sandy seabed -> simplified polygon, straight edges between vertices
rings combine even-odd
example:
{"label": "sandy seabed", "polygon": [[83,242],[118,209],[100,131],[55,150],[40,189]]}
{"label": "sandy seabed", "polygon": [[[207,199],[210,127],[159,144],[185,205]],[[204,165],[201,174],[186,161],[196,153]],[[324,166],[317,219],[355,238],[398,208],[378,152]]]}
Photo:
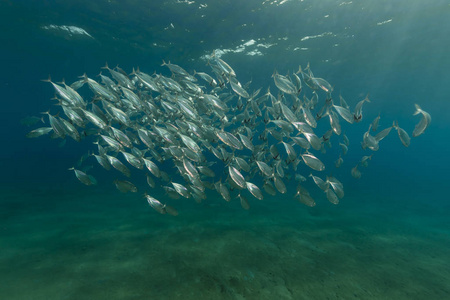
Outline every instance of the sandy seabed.
{"label": "sandy seabed", "polygon": [[[176,217],[159,215],[149,207],[140,195],[106,192],[99,189],[79,192],[63,192],[56,190],[29,189],[25,190],[4,190],[0,206],[0,299],[47,299],[321,299],[450,299],[450,223],[443,214],[412,207],[406,211],[381,206],[372,208],[366,204],[357,207],[344,204],[334,206],[324,202],[312,209],[298,204],[275,205],[273,200],[258,202],[252,199],[250,212],[235,205],[224,203],[217,199],[197,206],[192,200],[181,200],[180,215]],[[348,204],[352,199],[344,198]]]}

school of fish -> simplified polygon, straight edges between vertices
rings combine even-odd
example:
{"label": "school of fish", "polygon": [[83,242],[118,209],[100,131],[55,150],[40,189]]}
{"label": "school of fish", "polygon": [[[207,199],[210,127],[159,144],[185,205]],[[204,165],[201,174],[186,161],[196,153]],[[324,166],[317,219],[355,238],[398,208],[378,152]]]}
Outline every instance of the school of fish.
{"label": "school of fish", "polygon": [[[337,204],[344,195],[344,185],[335,177],[322,175],[327,166],[316,156],[332,146],[330,139],[335,135],[339,139],[340,154],[335,163],[336,168],[342,166],[350,141],[341,129],[341,122],[358,123],[363,119],[363,106],[370,101],[368,96],[358,102],[353,111],[341,95],[337,102],[332,98],[333,86],[324,79],[314,76],[309,66],[290,75],[281,75],[276,71],[272,77],[278,91],[249,90],[250,83],[241,84],[231,66],[213,53],[209,58],[212,75],[202,72],[191,74],[178,65],[162,62],[171,72],[170,78],[157,73],[150,75],[137,69],[129,75],[118,67],[112,69],[105,65],[110,76],[101,73],[99,82],[85,75],[70,85],[45,80],[53,85],[60,110],[57,114],[45,113],[48,118],[48,126],[35,129],[28,133],[27,137],[33,138],[45,135],[65,140],[69,137],[78,142],[91,138],[95,149],[83,157],[91,156],[103,168],[117,173],[122,179],[116,179],[113,183],[120,192],[137,192],[138,188],[131,181],[131,174],[136,172],[146,176],[150,191],[144,195],[150,206],[161,214],[177,215],[178,211],[165,200],[153,198],[151,190],[162,188],[169,198],[192,198],[200,204],[207,196],[207,189],[216,191],[226,202],[237,198],[245,210],[250,208],[249,196],[263,201],[264,192],[270,195],[287,193],[286,181],[295,180],[297,186],[294,198],[308,206],[315,206],[316,202],[305,187],[304,181],[309,177],[331,203]],[[394,129],[403,145],[408,147],[411,140],[407,132],[396,123],[378,132],[379,115],[363,135],[361,146],[374,152],[379,149],[379,143]],[[416,104],[414,115],[420,115],[421,119],[412,133],[413,138],[423,134],[431,122],[431,116]],[[95,185],[98,181],[84,169],[70,168],[84,185]],[[350,170],[353,178],[361,178],[360,167],[367,167],[372,155],[365,156]],[[317,122],[328,119],[329,129],[321,135],[317,133]],[[22,122],[34,125],[43,120],[29,117]],[[89,99],[80,95],[89,94]]]}

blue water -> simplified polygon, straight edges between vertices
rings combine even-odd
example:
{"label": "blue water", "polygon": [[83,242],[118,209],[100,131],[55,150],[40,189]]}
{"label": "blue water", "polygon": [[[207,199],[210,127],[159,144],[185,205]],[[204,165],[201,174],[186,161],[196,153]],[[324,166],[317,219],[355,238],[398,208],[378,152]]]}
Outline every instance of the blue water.
{"label": "blue water", "polygon": [[[1,119],[2,144],[0,151],[0,299],[443,299],[450,298],[450,235],[448,183],[449,160],[450,60],[448,35],[450,4],[443,0],[427,1],[255,1],[28,1],[0,1]],[[20,124],[24,117],[38,115],[52,107],[54,92],[50,84],[41,82],[50,75],[54,81],[72,82],[85,73],[93,79],[105,64],[118,65],[129,73],[136,67],[149,74],[156,72],[170,75],[162,60],[178,64],[189,71],[211,71],[202,57],[215,49],[229,49],[221,58],[231,65],[242,83],[252,80],[251,88],[276,89],[271,76],[275,69],[283,75],[309,63],[315,75],[324,78],[334,86],[334,99],[341,93],[352,107],[369,92],[371,103],[365,104],[363,122],[351,126],[341,123],[350,140],[349,152],[341,169],[332,168],[338,152],[333,149],[321,157],[327,166],[326,173],[335,175],[344,185],[346,195],[337,206],[330,204],[322,193],[309,181],[310,192],[318,204],[314,208],[305,207],[291,197],[296,186],[291,186],[288,194],[251,201],[251,209],[245,212],[236,199],[227,204],[216,192],[208,191],[208,199],[199,205],[191,199],[172,200],[180,213],[177,217],[159,215],[148,206],[140,191],[145,191],[145,177],[132,175],[140,193],[120,194],[112,185],[115,175],[102,169],[93,160],[91,172],[100,183],[96,186],[83,186],[69,170],[93,145],[88,141],[77,143],[69,139],[64,147],[57,146],[61,141],[47,138],[27,139],[25,135],[40,124],[29,127]],[[372,154],[358,145],[371,121],[380,113],[380,128],[386,128],[395,120],[410,134],[420,117],[413,115],[415,102],[432,115],[432,122],[424,134],[411,140],[411,146],[405,149],[394,130],[383,142],[358,181],[350,176],[350,170],[362,156]],[[71,34],[59,27],[51,30],[50,25],[79,27],[88,34]],[[244,46],[251,39],[256,44]]]}

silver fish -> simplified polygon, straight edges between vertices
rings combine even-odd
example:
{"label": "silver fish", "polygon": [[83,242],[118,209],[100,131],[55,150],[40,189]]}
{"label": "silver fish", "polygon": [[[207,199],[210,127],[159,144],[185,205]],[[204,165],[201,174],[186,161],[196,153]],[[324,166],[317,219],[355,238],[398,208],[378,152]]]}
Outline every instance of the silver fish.
{"label": "silver fish", "polygon": [[74,105],[77,103],[77,100],[73,98],[73,96],[68,92],[66,88],[58,85],[52,82],[50,77],[47,79],[42,81],[51,83],[54,88],[56,92],[62,99],[71,104]]}
{"label": "silver fish", "polygon": [[329,117],[330,125],[332,129],[336,135],[340,135],[341,133],[341,128],[340,124],[339,119],[335,113],[331,111],[328,115]]}
{"label": "silver fish", "polygon": [[246,182],[243,176],[235,167],[231,166],[229,166],[229,172],[230,176],[234,182],[235,183],[241,188],[244,189],[246,185]]}
{"label": "silver fish", "polygon": [[346,108],[341,106],[333,105],[333,107],[344,120],[351,124],[353,124],[355,120],[354,121],[354,116],[350,111],[350,110]]}
{"label": "silver fish", "polygon": [[244,135],[239,133],[239,136],[243,145],[248,149],[252,151],[254,151],[254,147],[251,141],[248,137]]}
{"label": "silver fish", "polygon": [[120,143],[114,139],[108,136],[102,135],[100,133],[100,137],[110,146],[116,151],[124,151],[124,149],[121,143]]}
{"label": "silver fish", "polygon": [[238,196],[240,200],[241,205],[243,209],[248,210],[250,209],[250,206],[248,201],[246,197],[240,194]]}
{"label": "silver fish", "polygon": [[306,139],[299,137],[290,137],[294,142],[302,148],[306,150],[308,150],[310,148],[310,144],[309,143]]}
{"label": "silver fish", "polygon": [[315,134],[311,133],[303,132],[303,134],[306,138],[314,150],[320,150],[322,147],[322,142]]}
{"label": "silver fish", "polygon": [[127,135],[121,131],[113,127],[110,127],[112,131],[115,138],[124,146],[129,148],[133,148],[132,143]]}
{"label": "silver fish", "polygon": [[182,196],[185,198],[190,198],[190,194],[186,187],[180,184],[172,182],[172,184],[176,191],[177,192]]}
{"label": "silver fish", "polygon": [[250,182],[246,182],[246,184],[247,188],[254,197],[260,200],[263,200],[263,196],[261,190],[254,184]]}
{"label": "silver fish", "polygon": [[266,181],[263,186],[264,189],[266,193],[268,193],[270,195],[274,196],[276,195],[276,191],[272,184],[268,181]]}
{"label": "silver fish", "polygon": [[[129,164],[139,169],[148,168],[145,174],[149,187],[165,191],[169,199],[192,198],[199,203],[206,199],[207,189],[216,190],[226,202],[238,197],[244,210],[251,206],[241,190],[246,189],[257,199],[263,199],[262,189],[270,195],[276,195],[277,191],[285,194],[291,181],[304,182],[303,164],[316,171],[323,171],[328,160],[320,161],[315,151],[325,154],[340,153],[334,165],[339,168],[350,146],[348,138],[342,131],[340,117],[350,124],[361,121],[364,103],[371,101],[367,97],[359,102],[352,113],[341,95],[339,103],[333,103],[333,85],[324,79],[314,75],[309,65],[295,74],[283,76],[275,72],[273,79],[278,92],[273,96],[268,88],[267,93],[260,95],[261,88],[256,88],[250,93],[252,81],[241,84],[231,66],[219,57],[219,52],[215,52],[208,58],[213,76],[203,73],[190,74],[179,65],[162,62],[173,73],[168,77],[156,73],[150,75],[136,69],[129,75],[118,67],[112,69],[106,66],[111,75],[100,74],[99,83],[86,75],[71,85],[51,83],[56,93],[58,105],[64,113],[48,116],[50,125],[30,132],[28,138],[50,133],[50,138],[63,138],[59,145],[65,145],[67,135],[78,141],[91,138],[95,145],[95,153],[83,156],[75,172],[79,180],[88,185],[97,183],[82,165],[86,158],[94,155],[98,163],[107,170],[113,167],[130,178],[132,172],[116,157],[120,152]],[[362,147],[375,151],[379,149],[379,142],[389,134],[392,128],[396,129],[402,142],[406,147],[410,142],[408,134],[396,124],[378,132],[379,117],[373,121],[363,137]],[[311,175],[316,185],[325,192],[328,200],[336,204],[344,195],[343,185],[334,177],[328,176],[326,181],[317,176]],[[429,125],[432,118],[417,105],[415,115],[421,114],[421,120],[416,126],[412,137],[422,135]],[[147,200],[154,209],[163,214],[178,215],[177,209],[146,195]],[[306,205],[313,207],[316,203],[304,186],[298,185],[295,198]],[[130,181],[116,180],[115,185],[121,191],[134,191],[138,189]],[[362,177],[358,168],[367,166],[372,156],[366,155],[352,170],[352,177]],[[90,97],[87,90],[82,93],[80,89],[85,83],[91,91]],[[329,119],[329,127],[325,124],[321,125],[323,119]],[[196,83],[198,77],[205,81],[202,85]],[[261,190],[253,182],[262,182]],[[342,136],[335,143],[334,135]],[[324,91],[324,97],[318,95]]]}
{"label": "silver fish", "polygon": [[285,148],[287,154],[290,161],[294,161],[296,159],[297,155],[292,145],[288,144],[289,143],[282,142]]}
{"label": "silver fish", "polygon": [[25,136],[28,138],[34,138],[39,137],[43,135],[45,135],[51,132],[54,129],[51,127],[42,127],[31,131]]}
{"label": "silver fish", "polygon": [[195,152],[200,152],[201,150],[200,148],[195,141],[191,138],[187,136],[180,133],[179,134],[184,144],[190,149]]}
{"label": "silver fish", "polygon": [[375,139],[378,143],[379,142],[383,139],[388,135],[389,135],[390,132],[393,127],[393,126],[386,128],[381,131],[377,134],[376,134]]}
{"label": "silver fish", "polygon": [[340,143],[339,144],[341,148],[343,156],[344,155],[346,155],[348,151],[348,148],[346,144]]}
{"label": "silver fish", "polygon": [[20,121],[21,125],[28,126],[32,126],[38,123],[39,122],[45,123],[42,116],[41,118],[34,116],[27,116],[29,117],[22,118]]}
{"label": "silver fish", "polygon": [[74,171],[76,176],[78,180],[84,184],[89,186],[94,184],[94,183],[91,176],[87,175],[85,172],[78,170],[74,168],[69,168],[69,170],[73,170]]}
{"label": "silver fish", "polygon": [[213,60],[215,64],[219,67],[221,71],[230,76],[235,77],[236,77],[236,74],[232,68],[224,61],[218,57],[215,56],[215,54],[213,54]]}
{"label": "silver fish", "polygon": [[165,210],[167,214],[174,216],[177,216],[179,214],[177,210],[173,207],[169,205],[165,204],[164,207]]}
{"label": "silver fish", "polygon": [[359,164],[361,165],[359,166],[366,167],[368,166],[368,161],[371,160],[372,156],[372,155],[368,156],[363,156]]}
{"label": "silver fish", "polygon": [[207,82],[210,86],[215,87],[217,84],[216,80],[208,74],[203,72],[198,72],[194,71],[194,76],[197,75],[201,76],[199,77],[201,78]]}
{"label": "silver fish", "polygon": [[360,122],[362,119],[362,107],[365,102],[371,103],[368,97],[370,95],[367,95],[364,99],[359,102],[358,103],[356,106],[353,114],[354,118],[354,122]]}
{"label": "silver fish", "polygon": [[119,191],[123,193],[132,192],[134,193],[137,192],[137,187],[132,183],[128,181],[119,180],[115,180],[114,183],[116,187]]}
{"label": "silver fish", "polygon": [[184,168],[189,175],[193,177],[199,177],[199,174],[197,170],[193,164],[188,160],[185,158],[183,158],[183,164]]}
{"label": "silver fish", "polygon": [[219,192],[223,199],[228,202],[231,200],[230,194],[228,189],[224,184],[220,183],[219,184]]}
{"label": "silver fish", "polygon": [[344,188],[342,183],[336,178],[332,176],[328,176],[330,177],[327,177],[327,181],[334,191],[339,198],[343,198],[344,196]]}
{"label": "silver fish", "polygon": [[313,169],[317,171],[322,171],[325,169],[325,165],[316,157],[313,155],[309,153],[306,153],[302,155],[301,156],[306,165]]}
{"label": "silver fish", "polygon": [[379,123],[380,118],[380,114],[372,121],[371,128],[372,126],[372,131],[377,131],[377,130]]}
{"label": "silver fish", "polygon": [[176,200],[180,198],[180,194],[172,187],[167,186],[163,186],[163,188],[165,191],[168,197],[172,199]]}
{"label": "silver fish", "polygon": [[65,128],[61,121],[60,121],[49,113],[49,112],[44,113],[47,114],[49,118],[49,122],[54,132],[57,136],[61,138],[65,138],[66,134],[64,127]]}
{"label": "silver fish", "polygon": [[214,178],[215,176],[214,170],[213,172],[210,168],[209,168],[205,166],[198,166],[198,170],[204,175],[208,177]]}
{"label": "silver fish", "polygon": [[143,169],[144,164],[142,160],[133,155],[133,154],[122,151],[121,153],[122,153],[124,157],[127,161],[130,164],[134,167],[138,169]]}
{"label": "silver fish", "polygon": [[316,204],[313,198],[312,198],[307,190],[299,184],[297,187],[297,192],[294,197],[298,198],[299,202],[300,202],[310,207],[314,207]]}
{"label": "silver fish", "polygon": [[167,64],[163,59],[163,64],[160,66],[167,66],[170,70],[172,73],[186,77],[191,75],[185,70],[181,67],[177,65],[173,64],[170,63],[170,60]]}
{"label": "silver fish", "polygon": [[146,199],[150,206],[158,212],[162,214],[166,214],[165,206],[158,200],[148,195],[145,195]]}
{"label": "silver fish", "polygon": [[358,169],[358,165],[356,165],[356,166],[352,168],[351,173],[352,177],[353,177],[357,179],[361,178],[361,173]]}
{"label": "silver fish", "polygon": [[339,200],[335,193],[330,189],[327,189],[325,193],[326,193],[326,196],[329,202],[336,205],[339,204]]}
{"label": "silver fish", "polygon": [[106,155],[106,157],[111,165],[117,170],[119,171],[127,177],[129,177],[131,176],[131,172],[130,171],[121,161],[114,157],[109,155]]}
{"label": "silver fish", "polygon": [[297,173],[296,175],[295,173],[295,180],[301,182],[307,181],[306,180],[306,178],[302,175]]}
{"label": "silver fish", "polygon": [[283,92],[289,94],[296,94],[298,90],[294,84],[286,77],[282,75],[280,75],[276,72],[271,76],[274,78],[274,82],[278,89]]}
{"label": "silver fish", "polygon": [[415,104],[416,111],[415,111],[413,115],[416,115],[421,114],[422,116],[421,120],[419,122],[415,127],[414,132],[413,130],[412,136],[415,137],[419,136],[424,133],[424,132],[428,127],[431,121],[431,117],[430,114],[421,109],[419,105],[417,104]]}
{"label": "silver fish", "polygon": [[156,177],[158,178],[161,177],[161,172],[158,166],[152,161],[150,159],[142,158],[142,161],[143,159],[145,165],[150,172]]}
{"label": "silver fish", "polygon": [[63,126],[66,133],[68,135],[74,139],[75,141],[79,142],[81,141],[81,137],[80,134],[74,125],[73,125],[68,121],[62,118],[59,118],[59,120]]}
{"label": "silver fish", "polygon": [[378,142],[375,137],[371,136],[370,133],[371,126],[370,124],[368,131],[364,134],[363,138],[363,142],[362,145],[363,149],[368,148],[373,151],[377,151],[379,149],[379,145]]}
{"label": "silver fish", "polygon": [[230,79],[230,83],[232,88],[235,93],[244,98],[249,98],[249,94],[248,93],[241,85],[237,80],[236,78],[232,77]]}
{"label": "silver fish", "polygon": [[258,166],[261,171],[265,176],[270,177],[273,175],[273,169],[268,165],[264,162],[260,161],[256,161],[256,162]]}
{"label": "silver fish", "polygon": [[314,183],[321,189],[324,191],[326,191],[328,189],[329,183],[324,181],[320,177],[310,174],[309,176],[313,179]]}
{"label": "silver fish", "polygon": [[397,124],[396,122],[394,128],[397,130],[399,138],[402,143],[405,147],[409,147],[410,143],[410,138],[406,131],[398,126],[398,122]]}
{"label": "silver fish", "polygon": [[282,178],[285,176],[283,162],[282,160],[278,160],[275,164],[275,169],[278,176]]}
{"label": "silver fish", "polygon": [[107,128],[107,124],[99,117],[93,113],[89,111],[85,110],[82,110],[87,119],[96,126],[100,128],[101,129],[105,129]]}
{"label": "silver fish", "polygon": [[274,184],[276,188],[279,192],[283,194],[286,193],[287,190],[285,185],[281,178],[278,175],[274,174],[273,179],[274,180]]}
{"label": "silver fish", "polygon": [[147,174],[146,176],[147,178],[147,183],[151,188],[155,188],[156,186],[155,182],[152,177]]}
{"label": "silver fish", "polygon": [[109,170],[111,169],[111,165],[106,157],[102,155],[97,155],[93,154],[95,157],[97,161],[104,169]]}
{"label": "silver fish", "polygon": [[303,116],[306,121],[311,127],[315,128],[317,127],[317,123],[311,112],[309,108],[307,107],[302,106],[301,109],[303,113]]}
{"label": "silver fish", "polygon": [[342,96],[343,95],[339,95],[340,102],[340,106],[344,108],[349,109],[349,107],[346,101]]}

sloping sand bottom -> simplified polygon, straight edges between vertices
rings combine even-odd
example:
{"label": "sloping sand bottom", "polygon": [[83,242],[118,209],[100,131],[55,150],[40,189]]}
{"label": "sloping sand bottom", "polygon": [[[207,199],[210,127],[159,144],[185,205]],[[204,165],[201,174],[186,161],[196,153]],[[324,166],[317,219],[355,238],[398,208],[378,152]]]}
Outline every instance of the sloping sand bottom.
{"label": "sloping sand bottom", "polygon": [[189,201],[178,217],[159,215],[146,205],[145,200],[135,195],[106,194],[96,189],[88,198],[85,193],[59,194],[44,192],[4,192],[5,198],[1,201],[0,240],[0,299],[181,299],[185,300],[194,299],[450,299],[450,241],[447,221],[434,216],[388,213],[382,209],[362,205],[358,209],[341,206],[324,205],[311,209],[300,205],[272,206],[263,202],[255,203],[249,212],[219,201],[197,206]]}

